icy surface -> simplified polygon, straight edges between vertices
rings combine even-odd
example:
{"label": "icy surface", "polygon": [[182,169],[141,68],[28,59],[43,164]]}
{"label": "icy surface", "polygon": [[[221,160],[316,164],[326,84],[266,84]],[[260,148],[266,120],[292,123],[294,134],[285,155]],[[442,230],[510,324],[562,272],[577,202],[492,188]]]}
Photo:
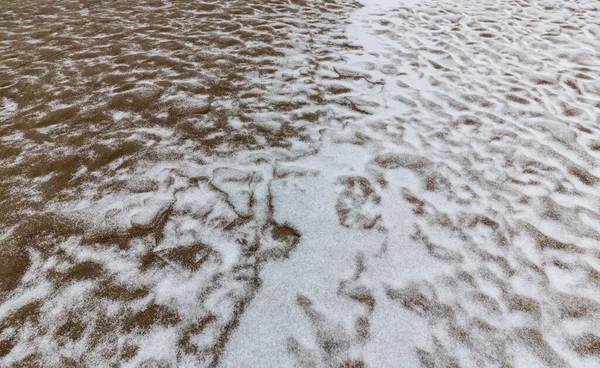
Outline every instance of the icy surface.
{"label": "icy surface", "polygon": [[374,367],[599,367],[600,361],[600,4],[589,1],[389,1],[271,1],[148,1],[99,4],[75,1],[0,3],[5,10],[0,17],[0,155],[0,366]]}

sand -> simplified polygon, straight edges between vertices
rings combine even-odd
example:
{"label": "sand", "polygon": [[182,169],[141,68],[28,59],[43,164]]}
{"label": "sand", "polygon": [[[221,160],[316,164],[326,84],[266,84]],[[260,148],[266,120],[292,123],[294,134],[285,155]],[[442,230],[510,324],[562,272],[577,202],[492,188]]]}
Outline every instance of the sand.
{"label": "sand", "polygon": [[35,1],[0,3],[0,366],[263,367],[592,367],[600,365],[600,72],[600,11],[596,2],[536,1],[314,1]]}

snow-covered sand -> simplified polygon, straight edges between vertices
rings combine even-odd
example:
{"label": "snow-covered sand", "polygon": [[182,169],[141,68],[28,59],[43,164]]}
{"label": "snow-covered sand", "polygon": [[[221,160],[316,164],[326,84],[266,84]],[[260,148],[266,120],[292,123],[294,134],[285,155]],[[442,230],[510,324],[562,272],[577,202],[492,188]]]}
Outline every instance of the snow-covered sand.
{"label": "snow-covered sand", "polygon": [[[206,85],[213,75],[196,75],[193,69],[203,66],[219,72],[220,66],[176,50],[162,51],[182,65],[157,69],[159,76],[131,82],[140,92],[132,96],[156,100],[152,125],[143,108],[122,104],[110,116],[121,135],[97,135],[103,145],[121,145],[127,140],[145,146],[144,154],[128,154],[126,148],[110,160],[101,173],[90,164],[73,164],[72,176],[81,183],[63,188],[64,195],[44,201],[33,230],[21,222],[8,223],[0,240],[8,244],[2,250],[27,249],[27,268],[13,286],[0,290],[1,364],[104,366],[223,366],[223,367],[600,367],[600,5],[592,1],[364,1],[362,8],[347,2],[273,2],[268,4],[279,12],[269,20],[279,33],[269,40],[260,23],[268,13],[252,2],[240,5],[236,17],[254,34],[240,48],[257,48],[233,84],[195,90],[175,85]],[[17,167],[42,149],[51,150],[60,160],[61,147],[32,145],[32,134],[20,119],[27,114],[15,100],[4,96],[2,141],[21,152],[3,160],[4,167]],[[154,11],[172,14],[167,19],[173,30],[140,30],[168,38],[194,28],[195,16],[218,13],[210,4],[179,10],[180,3],[160,3]],[[36,129],[41,135],[72,128],[51,123]],[[42,169],[36,177],[40,187],[55,177]],[[58,100],[49,104],[51,110],[69,109]],[[267,73],[252,69],[252,63],[268,65]],[[30,180],[13,172],[15,185]],[[186,16],[183,29],[169,22]],[[227,28],[230,20],[219,24],[218,33]],[[272,44],[271,56],[260,53]]]}
{"label": "snow-covered sand", "polygon": [[[598,248],[600,244],[599,157],[597,142],[599,131],[598,69],[600,45],[596,3],[434,2],[369,2],[354,14],[347,36],[363,50],[342,55],[345,63],[332,63],[326,71],[355,77],[343,85],[352,90],[346,97],[369,116],[350,120],[341,128],[331,127],[323,137],[323,147],[317,155],[295,162],[323,173],[316,178],[281,185],[281,216],[304,234],[318,234],[302,238],[297,250],[286,263],[268,265],[262,274],[264,285],[228,348],[231,367],[247,359],[254,366],[281,366],[284,348],[305,366],[338,366],[350,360],[374,367],[422,366],[597,366],[600,343],[598,336]],[[326,223],[335,206],[343,229]],[[339,198],[326,189],[337,185]],[[353,268],[353,256],[362,264]]]}

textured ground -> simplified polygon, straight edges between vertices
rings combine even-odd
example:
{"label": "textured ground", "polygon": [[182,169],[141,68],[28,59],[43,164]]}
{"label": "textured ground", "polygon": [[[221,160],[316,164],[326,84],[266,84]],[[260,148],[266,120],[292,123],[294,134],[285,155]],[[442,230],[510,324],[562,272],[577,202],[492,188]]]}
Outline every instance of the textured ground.
{"label": "textured ground", "polygon": [[0,356],[0,366],[408,367],[471,367],[600,366],[600,3],[588,1],[373,1],[362,7],[350,1],[37,1],[0,2]]}

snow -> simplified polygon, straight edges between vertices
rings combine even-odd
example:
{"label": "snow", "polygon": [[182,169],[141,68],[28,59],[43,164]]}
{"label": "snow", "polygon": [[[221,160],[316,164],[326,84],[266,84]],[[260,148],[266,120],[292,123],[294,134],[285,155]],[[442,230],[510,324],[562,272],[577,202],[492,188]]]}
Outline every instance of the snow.
{"label": "snow", "polygon": [[[555,0],[523,2],[491,1],[365,0],[359,9],[344,1],[327,4],[292,2],[284,6],[285,19],[269,19],[290,33],[276,50],[285,56],[253,56],[256,66],[207,89],[214,70],[194,59],[199,55],[179,50],[140,50],[136,57],[152,56],[171,66],[154,71],[162,81],[124,78],[132,89],[109,96],[158,101],[151,112],[116,101],[106,114],[118,128],[92,141],[108,147],[139,143],[141,149],[110,160],[99,173],[79,162],[73,174],[83,182],[65,197],[45,202],[41,214],[78,225],[70,234],[45,236],[51,246],[30,248],[30,265],[16,288],[0,306],[1,320],[39,299],[41,321],[10,327],[2,336],[16,345],[0,362],[9,366],[35,351],[45,365],[60,365],[63,356],[95,364],[248,367],[599,366],[599,325],[600,121],[598,93],[599,11],[592,2],[571,3]],[[243,44],[248,50],[275,44],[261,30]],[[0,120],[17,116],[20,106],[5,97]],[[11,131],[1,140],[15,146],[33,138]],[[84,327],[73,340],[61,335],[67,322]],[[68,124],[39,129],[42,134],[61,134]],[[254,23],[266,16],[258,6],[248,13]],[[43,149],[31,147],[9,166]],[[12,239],[19,228],[11,227],[0,239]],[[212,11],[208,9],[184,11],[197,17]],[[257,70],[266,62],[274,74]],[[160,89],[170,77],[176,87]],[[216,69],[228,67],[230,60],[223,58]],[[73,153],[62,147],[51,154]],[[80,12],[92,18],[94,8]],[[185,48],[196,47],[188,36]],[[50,181],[53,174],[35,176]]]}

